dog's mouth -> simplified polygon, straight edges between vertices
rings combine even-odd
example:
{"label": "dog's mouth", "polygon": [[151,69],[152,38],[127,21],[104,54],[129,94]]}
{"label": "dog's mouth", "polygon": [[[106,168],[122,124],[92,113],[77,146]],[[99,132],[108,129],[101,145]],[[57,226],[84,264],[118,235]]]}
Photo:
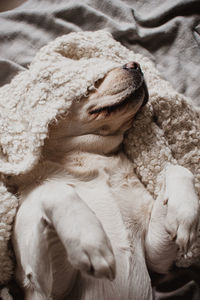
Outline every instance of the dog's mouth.
{"label": "dog's mouth", "polygon": [[134,103],[134,101],[138,101],[138,99],[141,99],[141,93],[144,92],[144,97],[141,106],[144,106],[148,101],[149,96],[147,87],[145,81],[143,81],[142,85],[132,93],[127,96],[128,97],[123,98],[118,102],[114,104],[96,108],[89,111],[90,116],[91,115],[95,115],[106,112],[104,113],[110,114],[112,113],[120,110],[126,106],[130,103]]}

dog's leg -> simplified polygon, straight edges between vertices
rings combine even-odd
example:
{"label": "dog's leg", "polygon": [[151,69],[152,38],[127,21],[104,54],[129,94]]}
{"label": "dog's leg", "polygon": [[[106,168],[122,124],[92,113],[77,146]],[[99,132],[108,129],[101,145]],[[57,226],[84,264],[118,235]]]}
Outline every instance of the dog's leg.
{"label": "dog's leg", "polygon": [[[14,232],[14,239],[15,251],[23,269],[24,276],[31,288],[33,288],[42,295],[50,297],[52,290],[52,274],[51,270],[52,264],[51,259],[48,254],[49,243],[47,237],[46,231],[48,226],[53,226],[58,236],[66,250],[67,258],[74,270],[78,269],[88,274],[98,277],[106,277],[113,280],[115,273],[115,262],[111,245],[107,237],[101,224],[95,215],[76,193],[74,188],[62,182],[49,181],[35,189],[28,195],[22,204],[17,214]],[[30,299],[34,299],[33,295]]]}
{"label": "dog's leg", "polygon": [[146,250],[147,262],[150,268],[155,271],[161,273],[167,273],[167,272],[175,259],[179,247],[183,252],[187,252],[188,246],[192,244],[197,234],[197,229],[199,214],[199,207],[198,198],[195,192],[192,172],[183,167],[170,165],[167,169],[166,174],[165,187],[155,202],[153,207],[145,242]]}
{"label": "dog's leg", "polygon": [[168,272],[172,264],[175,259],[177,250],[178,248],[176,244],[172,240],[165,227],[165,223],[167,212],[167,207],[164,203],[165,195],[164,188],[162,192],[159,196],[155,201],[152,210],[148,228],[145,239],[145,249],[147,265],[150,270],[159,273],[164,274]]}
{"label": "dog's leg", "polygon": [[38,205],[37,199],[27,199],[21,206],[18,211],[14,228],[13,242],[16,256],[17,258],[17,271],[16,273],[18,281],[23,285],[25,293],[25,300],[42,300],[51,299],[52,292],[59,300],[60,297],[69,293],[73,285],[77,272],[68,262],[66,252],[52,227],[47,224],[44,219],[40,204]]}
{"label": "dog's leg", "polygon": [[110,279],[113,279],[115,275],[115,262],[111,244],[100,222],[92,211],[84,202],[75,191],[74,188],[62,182],[52,182],[47,183],[47,187],[51,192],[51,196],[50,193],[47,200],[46,194],[42,200],[42,206],[44,213],[44,217],[47,221],[49,223],[53,225],[59,237],[66,249],[69,262],[76,268],[88,274],[98,277],[106,277]]}
{"label": "dog's leg", "polygon": [[166,174],[166,186],[165,203],[167,203],[167,213],[165,225],[167,231],[170,235],[172,239],[176,241],[177,244],[182,252],[187,253],[189,246],[193,243],[196,238],[199,218],[199,202],[198,197],[195,191],[194,182],[194,177],[192,173],[187,169],[183,167],[179,166],[170,165],[167,169]]}
{"label": "dog's leg", "polygon": [[24,288],[26,300],[35,300],[50,299],[52,287],[52,279],[53,281],[47,238],[47,232],[45,224],[42,220],[42,213],[40,205],[38,205],[37,199],[32,199],[28,197],[27,201],[23,202],[18,211],[14,227],[13,238],[13,243],[17,261],[17,265],[16,276],[19,282]]}

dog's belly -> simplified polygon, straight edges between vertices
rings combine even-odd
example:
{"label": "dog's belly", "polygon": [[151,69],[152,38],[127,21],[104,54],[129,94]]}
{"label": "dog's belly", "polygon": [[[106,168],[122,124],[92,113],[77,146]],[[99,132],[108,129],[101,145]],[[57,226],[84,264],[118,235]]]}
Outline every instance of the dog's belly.
{"label": "dog's belly", "polygon": [[[117,273],[116,278],[113,282],[103,279],[100,280],[80,275],[68,299],[87,300],[99,299],[110,300],[118,300],[151,299],[151,291],[150,282],[145,263],[144,258],[142,239],[143,230],[140,225],[135,223],[137,230],[134,235],[132,228],[135,219],[131,220],[129,216],[124,218],[120,205],[124,202],[125,210],[131,210],[132,186],[127,185],[125,191],[122,183],[116,179],[115,184],[110,182],[113,181],[112,176],[109,171],[102,168],[99,172],[98,176],[92,180],[88,181],[79,181],[75,187],[76,191],[79,195],[94,212],[102,224],[105,231],[111,242],[116,260],[116,265]],[[118,171],[113,169],[112,164],[112,172]],[[138,232],[138,227],[142,230]]]}

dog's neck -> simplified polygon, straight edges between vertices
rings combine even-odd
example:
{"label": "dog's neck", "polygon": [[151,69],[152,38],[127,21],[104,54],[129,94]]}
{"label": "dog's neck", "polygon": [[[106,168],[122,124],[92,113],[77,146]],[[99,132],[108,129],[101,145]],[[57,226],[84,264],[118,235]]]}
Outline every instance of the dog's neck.
{"label": "dog's neck", "polygon": [[82,152],[93,153],[101,155],[109,155],[116,152],[119,149],[123,139],[123,134],[119,132],[119,134],[103,136],[102,135],[90,134],[72,137],[64,137],[56,139],[52,138],[46,141],[43,153],[43,158],[51,160],[57,160],[61,159],[65,156],[69,155],[76,150],[76,152]]}

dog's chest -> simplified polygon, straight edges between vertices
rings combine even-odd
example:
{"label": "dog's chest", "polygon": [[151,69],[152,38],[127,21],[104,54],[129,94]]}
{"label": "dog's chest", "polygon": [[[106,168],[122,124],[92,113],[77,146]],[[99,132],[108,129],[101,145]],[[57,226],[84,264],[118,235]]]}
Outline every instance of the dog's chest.
{"label": "dog's chest", "polygon": [[89,157],[84,155],[74,159],[73,162],[73,166],[70,167],[75,177],[75,187],[76,191],[79,195],[95,213],[102,223],[105,230],[118,249],[125,249],[129,252],[132,248],[133,244],[133,236],[142,228],[140,224],[141,220],[138,216],[138,202],[134,197],[133,192],[134,188],[137,188],[138,180],[135,174],[131,163],[123,154],[109,157],[91,154]]}

